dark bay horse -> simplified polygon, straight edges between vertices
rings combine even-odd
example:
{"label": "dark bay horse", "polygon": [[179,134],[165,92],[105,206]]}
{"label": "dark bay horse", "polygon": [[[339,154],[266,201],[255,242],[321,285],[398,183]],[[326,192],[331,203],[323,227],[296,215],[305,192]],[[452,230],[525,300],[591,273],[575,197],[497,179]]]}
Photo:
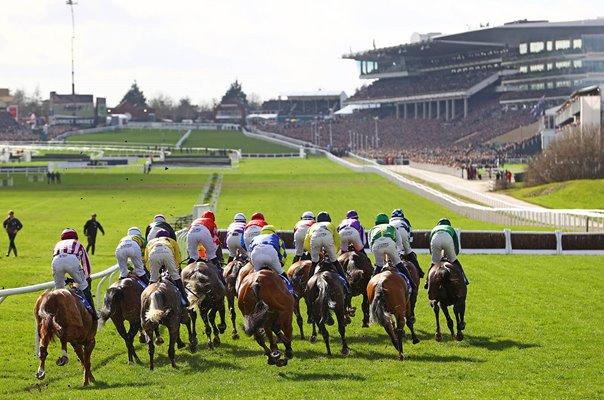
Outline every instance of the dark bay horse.
{"label": "dark bay horse", "polygon": [[[121,337],[124,339],[128,352],[128,359],[129,364],[140,361],[135,351],[134,342],[137,332],[141,333],[141,343],[147,343],[142,331],[140,314],[141,300],[141,295],[144,289],[139,280],[133,277],[130,277],[114,282],[107,291],[104,298],[104,305],[100,312],[99,325],[99,331],[110,317]],[[162,344],[163,342],[158,328],[155,332],[156,335],[155,344]],[[126,330],[125,321],[127,321],[129,326],[128,330]]]}
{"label": "dark bay horse", "polygon": [[346,320],[345,316],[346,312],[346,304],[344,283],[339,276],[333,269],[331,262],[322,260],[319,264],[319,271],[314,274],[308,281],[306,289],[306,297],[308,301],[313,321],[317,324],[319,331],[322,335],[325,343],[328,355],[332,355],[329,342],[329,334],[325,326],[334,324],[331,314],[332,310],[336,316],[338,324],[338,330],[341,338],[342,344],[341,354],[345,356],[349,354],[349,348],[346,339],[345,332]]}
{"label": "dark bay horse", "polygon": [[[244,332],[249,336],[253,335],[258,344],[263,348],[269,365],[285,366],[293,356],[291,344],[292,338],[292,321],[294,300],[283,281],[273,270],[263,269],[246,276],[240,284],[238,299],[238,306],[244,317]],[[273,333],[277,336],[285,346],[285,358],[281,358],[281,354],[278,349],[277,343]],[[270,349],[265,342],[265,337],[269,339]]]}
{"label": "dark bay horse", "polygon": [[226,298],[232,324],[232,339],[235,340],[239,339],[239,335],[237,331],[236,324],[235,297],[237,297],[237,292],[236,288],[237,284],[237,279],[240,272],[246,264],[247,260],[243,258],[238,254],[231,262],[227,264],[224,270],[223,276],[226,283],[225,290]]}
{"label": "dark bay horse", "polygon": [[[435,338],[438,342],[442,340],[439,318],[439,309],[442,308],[444,314],[452,337],[459,341],[463,340],[464,336],[462,331],[465,329],[465,304],[467,293],[467,287],[464,280],[463,275],[456,265],[450,263],[445,259],[431,267],[429,275],[428,297],[435,314],[436,322],[436,329]],[[452,304],[456,320],[458,333],[454,334],[454,323],[450,316],[448,308]]]}
{"label": "dark bay horse", "polygon": [[[348,251],[339,256],[338,260],[346,273],[350,287],[351,297],[362,295],[363,297],[362,303],[363,319],[362,327],[369,327],[369,305],[367,291],[367,285],[373,274],[373,267],[371,262],[367,255],[363,252]],[[355,309],[350,305],[351,298],[349,298],[347,306],[348,312],[352,318],[355,313]]]}
{"label": "dark bay horse", "polygon": [[97,328],[97,322],[77,297],[71,291],[64,289],[45,291],[36,301],[34,311],[39,341],[39,352],[40,364],[35,375],[40,380],[45,378],[45,363],[48,353],[48,344],[53,338],[58,337],[61,343],[62,355],[57,361],[57,365],[62,366],[68,363],[67,343],[71,344],[79,359],[84,370],[84,387],[96,380],[91,372],[91,354],[96,344],[95,339]]}
{"label": "dark bay horse", "polygon": [[168,354],[172,367],[176,368],[175,359],[175,343],[180,349],[186,346],[180,338],[180,323],[185,324],[189,334],[190,350],[194,353],[197,343],[197,339],[192,334],[189,314],[187,309],[181,303],[181,296],[180,292],[175,285],[168,281],[161,281],[153,283],[146,288],[141,295],[141,324],[147,339],[148,351],[150,359],[149,364],[150,369],[153,370],[154,366],[154,356],[155,348],[153,340],[153,333],[161,323],[168,328],[169,334],[169,343]]}
{"label": "dark bay horse", "polygon": [[[210,267],[204,262],[199,261],[190,264],[181,271],[181,277],[184,285],[188,293],[188,299],[191,305],[197,305],[201,317],[204,323],[206,336],[208,340],[207,345],[210,350],[215,346],[221,345],[219,334],[224,332],[226,328],[225,319],[225,309],[224,305],[225,293],[225,288],[215,267]],[[192,306],[189,312],[192,322],[192,326],[193,336],[196,337],[196,322],[197,314]],[[219,313],[221,321],[217,326],[216,324],[216,313]],[[212,331],[214,335],[214,339],[212,342]]]}
{"label": "dark bay horse", "polygon": [[[419,273],[413,262],[402,259],[403,265],[407,270],[416,287],[419,288],[420,286],[419,284],[420,280]],[[410,303],[411,313],[410,317],[412,322],[415,323],[415,307],[417,302],[418,290],[414,290],[410,295]]]}
{"label": "dark bay horse", "polygon": [[[304,298],[307,306],[307,322],[312,324],[311,312],[308,301],[306,298],[306,286],[308,281],[312,263],[310,260],[301,260],[292,264],[287,271],[288,275],[293,287],[295,295],[294,304],[294,313],[296,317],[296,320],[300,330],[301,339],[305,339],[303,331],[303,319],[300,310],[300,298]],[[311,337],[316,338],[316,326],[313,322],[313,333]]]}

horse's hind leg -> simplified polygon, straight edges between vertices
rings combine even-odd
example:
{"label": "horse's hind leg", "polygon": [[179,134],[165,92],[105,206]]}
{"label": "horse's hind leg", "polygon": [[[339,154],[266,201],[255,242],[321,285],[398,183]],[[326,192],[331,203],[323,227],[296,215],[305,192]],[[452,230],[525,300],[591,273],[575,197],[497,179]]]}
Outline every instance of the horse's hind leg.
{"label": "horse's hind leg", "polygon": [[124,338],[126,342],[126,345],[128,349],[129,363],[133,363],[133,360],[136,360],[136,362],[141,362],[137,355],[133,343],[137,333],[140,328],[139,322],[138,318],[136,321],[130,322],[129,332],[128,330],[127,338]]}
{"label": "horse's hind leg", "polygon": [[406,318],[406,324],[409,329],[411,333],[412,339],[413,344],[416,344],[420,342],[420,341],[416,334],[414,330],[414,326],[415,320],[410,318]]}
{"label": "horse's hind leg", "polygon": [[363,298],[362,303],[363,318],[362,327],[367,328],[365,327],[369,327],[369,304],[367,292],[365,289],[362,294]]}
{"label": "horse's hind leg", "polygon": [[456,319],[457,325],[457,329],[456,340],[461,341],[464,337],[462,330],[465,329],[465,323],[464,319],[465,309],[465,303],[464,299],[459,299],[454,306],[454,312]]}
{"label": "horse's hind leg", "polygon": [[150,370],[154,370],[154,357],[155,345],[153,339],[153,329],[148,329],[150,330],[145,330],[145,334],[147,338],[147,343],[149,358],[149,366]]}
{"label": "horse's hind leg", "polygon": [[218,306],[217,309],[220,319],[220,323],[218,325],[218,329],[220,334],[224,333],[226,329],[225,314],[224,298],[222,300],[218,302]]}
{"label": "horse's hind leg", "polygon": [[300,330],[301,339],[303,340],[305,339],[303,331],[303,319],[300,312],[299,303],[299,299],[295,298],[294,305],[294,315],[295,313],[297,323]]}
{"label": "horse's hind leg", "polygon": [[[395,346],[399,352],[399,360],[403,361],[405,358],[403,349],[404,327],[404,316],[401,314],[396,316],[397,322],[396,334],[396,338],[398,343],[398,348],[395,344]],[[407,318],[407,323],[408,325],[409,321]],[[413,336],[415,336],[415,333],[412,333]]]}
{"label": "horse's hind leg", "polygon": [[[112,319],[117,330],[119,334],[123,339],[127,348],[128,354],[128,364],[132,364],[133,360],[134,348],[133,349],[132,339],[131,335],[134,327],[132,323],[130,323],[130,329],[127,333],[123,320],[114,316]],[[136,333],[137,329],[133,332]]]}
{"label": "horse's hind leg", "polygon": [[448,308],[448,306],[443,306],[443,313],[445,316],[447,321],[447,325],[450,331],[452,339],[453,338],[455,338],[454,331],[454,323],[450,315]]}
{"label": "horse's hind leg", "polygon": [[217,328],[216,321],[216,313],[219,311],[215,308],[212,308],[209,313],[209,320],[212,326],[214,337],[213,342],[215,346],[219,346],[221,343],[219,335],[222,332],[224,332],[224,329],[220,330],[218,326]]}
{"label": "horse's hind leg", "polygon": [[346,323],[345,319],[345,315],[346,309],[340,309],[336,312],[336,316],[338,321],[338,328],[342,343],[341,355],[347,356],[350,351],[347,343],[345,331]]}
{"label": "horse's hind leg", "polygon": [[329,338],[329,334],[325,326],[325,324],[321,323],[318,324],[318,329],[321,334],[322,334],[326,347],[328,356],[329,355],[330,357],[332,355],[330,347]]}
{"label": "horse's hind leg", "polygon": [[84,346],[84,356],[85,360],[84,365],[84,385],[87,385],[87,382],[95,382],[95,379],[91,371],[91,354],[96,345],[96,341],[94,337],[88,340],[87,340]]}
{"label": "horse's hind leg", "polygon": [[439,342],[442,340],[442,336],[441,331],[439,317],[439,311],[440,309],[437,303],[432,303],[433,310],[435,315],[436,325],[436,327],[435,340]]}
{"label": "horse's hind leg", "polygon": [[276,364],[276,360],[273,356],[270,348],[266,345],[264,332],[263,328],[258,330],[254,332],[254,337],[257,343],[263,348],[268,360],[267,361],[269,365],[274,365]]}
{"label": "horse's hind leg", "polygon": [[66,365],[69,361],[69,359],[67,349],[67,341],[62,338],[60,340],[61,344],[62,354],[57,360],[56,363],[58,366],[62,366]]}
{"label": "horse's hind leg", "polygon": [[179,338],[180,323],[180,319],[174,319],[176,320],[169,323],[169,343],[168,354],[172,367],[176,369],[175,358],[175,345]]}
{"label": "horse's hind leg", "polygon": [[240,337],[237,331],[236,326],[236,315],[234,303],[234,297],[231,293],[231,295],[227,294],[227,301],[231,320],[232,324],[232,339],[237,341]]}
{"label": "horse's hind leg", "polygon": [[[37,372],[35,373],[35,377],[40,380],[45,379],[45,362],[48,355],[48,350],[47,352],[48,345],[50,340],[49,340],[48,336],[43,337],[39,336],[39,352],[38,356],[40,360],[40,363]],[[38,326],[38,336],[39,334],[40,326]]]}
{"label": "horse's hind leg", "polygon": [[209,322],[208,315],[208,310],[206,309],[201,309],[200,307],[200,315],[203,321],[205,327],[205,331],[207,338],[207,347],[208,349],[212,349],[214,348],[213,343],[211,339],[212,330]]}
{"label": "horse's hind leg", "polygon": [[[195,325],[193,322],[193,318],[190,317],[192,313],[188,310],[183,310],[183,314],[187,318],[181,318],[180,323],[183,323],[187,329],[189,344],[189,351],[194,354],[197,350],[197,338],[195,330]],[[178,345],[178,349],[183,348],[187,345],[180,339],[180,329],[179,334],[177,339]]]}

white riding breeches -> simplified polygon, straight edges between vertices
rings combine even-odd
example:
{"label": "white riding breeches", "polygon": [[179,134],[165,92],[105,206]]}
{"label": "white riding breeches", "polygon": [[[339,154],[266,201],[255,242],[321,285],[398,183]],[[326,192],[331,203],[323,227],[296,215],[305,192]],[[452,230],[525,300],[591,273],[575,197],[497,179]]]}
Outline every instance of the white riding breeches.
{"label": "white riding breeches", "polygon": [[260,226],[254,225],[250,225],[244,232],[244,238],[245,248],[248,249],[250,248],[250,244],[254,237],[258,236],[260,233],[262,229]]}
{"label": "white riding breeches", "polygon": [[384,264],[384,257],[386,254],[395,266],[401,262],[396,244],[392,238],[386,237],[380,237],[373,242],[371,248],[374,255],[375,263],[376,267],[382,267]]}
{"label": "white riding breeches", "polygon": [[237,253],[237,249],[239,252],[242,256],[247,256],[247,251],[243,247],[241,241],[242,237],[242,233],[234,232],[227,235],[226,242],[227,247],[229,251],[229,257],[236,257]]}
{"label": "white riding breeches", "polygon": [[308,231],[309,227],[308,225],[301,225],[294,233],[295,255],[298,256],[302,256],[304,252],[304,243],[306,235]]}
{"label": "white riding breeches", "polygon": [[340,248],[343,253],[348,251],[349,244],[353,244],[355,251],[359,251],[363,249],[363,245],[361,237],[359,231],[352,227],[346,227],[341,229],[339,233],[340,234],[341,244]]}
{"label": "white riding breeches", "polygon": [[157,282],[159,279],[159,273],[162,266],[166,268],[166,270],[172,279],[175,280],[180,279],[180,275],[172,250],[168,247],[158,242],[148,255],[149,260],[150,278],[150,282]]}
{"label": "white riding breeches", "polygon": [[319,257],[320,251],[324,249],[330,261],[333,262],[337,260],[337,255],[333,236],[331,232],[327,229],[321,229],[315,230],[310,238],[310,245],[311,259],[313,263],[319,262]]}
{"label": "white riding breeches", "polygon": [[53,257],[52,262],[52,271],[56,289],[61,289],[65,288],[65,274],[69,274],[77,285],[80,290],[83,291],[88,288],[88,284],[85,278],[84,272],[80,266],[80,262],[76,255],[72,254],[62,253]]}
{"label": "white riding breeches", "polygon": [[129,257],[134,266],[133,273],[138,276],[143,276],[145,272],[140,246],[133,240],[128,239],[126,240],[122,240],[118,245],[115,254],[121,274],[120,277],[125,278],[128,274],[127,262]]}
{"label": "white riding breeches", "polygon": [[451,262],[456,261],[457,257],[455,253],[455,248],[453,238],[446,232],[442,231],[440,232],[436,232],[432,237],[430,244],[432,263],[436,264],[436,263],[440,262],[443,255]]}
{"label": "white riding breeches", "polygon": [[211,233],[207,227],[203,225],[192,225],[187,236],[187,251],[190,258],[199,259],[198,246],[200,242],[205,249],[207,258],[210,260],[216,257],[217,246]]}
{"label": "white riding breeches", "polygon": [[265,267],[268,267],[272,269],[280,275],[284,272],[283,268],[279,259],[278,253],[273,246],[266,244],[259,244],[254,247],[251,253],[251,260],[255,270],[257,271]]}

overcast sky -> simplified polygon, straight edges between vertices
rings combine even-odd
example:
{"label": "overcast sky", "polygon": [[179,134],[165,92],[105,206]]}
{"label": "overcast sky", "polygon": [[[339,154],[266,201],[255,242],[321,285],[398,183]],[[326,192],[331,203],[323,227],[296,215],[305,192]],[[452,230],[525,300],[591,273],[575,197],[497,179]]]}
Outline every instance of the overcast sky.
{"label": "overcast sky", "polygon": [[[570,21],[604,16],[604,0],[564,1],[524,1],[448,0],[426,1],[380,0],[303,0],[299,1],[189,0],[77,0],[75,7],[75,84],[77,93],[106,97],[109,106],[116,106],[135,79],[148,99],[164,94],[176,100],[186,96],[195,104],[208,103],[221,97],[236,78],[248,95],[256,94],[264,101],[286,93],[322,90],[344,90],[349,96],[362,84],[354,61],[342,59],[342,54],[370,49],[374,42],[379,47],[408,43],[412,34],[432,32],[454,33],[476,28],[488,22],[492,26],[519,19],[546,19],[552,21]],[[51,90],[62,94],[71,92],[71,12],[65,0],[0,0],[0,88],[23,89],[30,95],[37,87],[45,100]]]}

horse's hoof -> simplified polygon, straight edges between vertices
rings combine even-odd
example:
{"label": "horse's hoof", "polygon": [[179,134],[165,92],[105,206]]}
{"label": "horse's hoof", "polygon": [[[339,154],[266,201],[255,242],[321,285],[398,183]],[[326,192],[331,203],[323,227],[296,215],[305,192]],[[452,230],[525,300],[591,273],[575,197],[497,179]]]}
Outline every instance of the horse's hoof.
{"label": "horse's hoof", "polygon": [[294,357],[293,352],[291,349],[285,351],[285,355],[287,359],[292,359]]}
{"label": "horse's hoof", "polygon": [[268,356],[268,360],[267,361],[268,365],[274,365],[276,364],[276,360],[270,356]]}
{"label": "horse's hoof", "polygon": [[369,326],[368,322],[363,321],[362,327],[364,328],[368,328]]}
{"label": "horse's hoof", "polygon": [[312,324],[313,322],[312,318],[310,317],[308,317],[306,323],[308,324]]}
{"label": "horse's hoof", "polygon": [[221,334],[225,332],[226,328],[226,323],[219,323],[217,327],[219,331]]}
{"label": "horse's hoof", "polygon": [[139,343],[144,344],[148,343],[147,342],[146,337],[144,335],[140,335],[139,338]]}
{"label": "horse's hoof", "polygon": [[419,338],[415,337],[414,339],[413,337],[413,344],[416,344],[420,342]]}
{"label": "horse's hoof", "polygon": [[400,361],[404,361],[405,357],[404,354],[400,353],[399,355],[399,359]]}
{"label": "horse's hoof", "polygon": [[240,338],[239,334],[237,333],[233,333],[232,335],[232,339],[235,340],[239,340]]}
{"label": "horse's hoof", "polygon": [[35,373],[35,377],[40,380],[43,380],[45,377],[45,371],[40,371],[42,372],[37,372]]}
{"label": "horse's hoof", "polygon": [[61,366],[63,366],[67,364],[69,360],[69,358],[65,356],[61,356],[63,357],[59,357],[56,362],[56,365]]}
{"label": "horse's hoof", "polygon": [[207,344],[207,349],[209,350],[213,350],[214,348],[214,346],[212,342],[210,340]]}
{"label": "horse's hoof", "polygon": [[356,314],[356,307],[350,307],[348,310],[348,314],[350,317],[354,317]]}
{"label": "horse's hoof", "polygon": [[346,356],[348,356],[350,352],[349,348],[342,348],[341,353],[341,355]]}
{"label": "horse's hoof", "polygon": [[182,341],[178,341],[177,343],[177,347],[178,349],[182,349],[182,348],[186,347],[186,344]]}
{"label": "horse's hoof", "polygon": [[437,342],[441,342],[442,340],[442,334],[437,333],[436,335],[435,333],[435,339]]}
{"label": "horse's hoof", "polygon": [[416,322],[416,319],[414,315],[413,315],[409,317],[409,321],[412,325],[413,324]]}
{"label": "horse's hoof", "polygon": [[221,342],[220,338],[217,336],[215,336],[213,342],[215,346],[220,346]]}
{"label": "horse's hoof", "polygon": [[160,345],[164,343],[164,339],[161,337],[157,337],[155,340],[155,344],[158,345]]}
{"label": "horse's hoof", "polygon": [[281,358],[276,360],[276,366],[278,367],[282,367],[287,365],[288,361],[287,359],[281,359]]}
{"label": "horse's hoof", "polygon": [[464,330],[466,326],[466,323],[464,322],[462,322],[459,327],[459,330]]}
{"label": "horse's hoof", "polygon": [[456,336],[456,340],[458,341],[462,341],[464,338],[464,336],[462,332],[458,332]]}
{"label": "horse's hoof", "polygon": [[309,341],[311,343],[316,343],[317,341],[317,337],[315,335],[311,335],[313,336],[310,336]]}
{"label": "horse's hoof", "polygon": [[190,343],[189,346],[189,351],[192,353],[196,353],[198,349],[197,343]]}

